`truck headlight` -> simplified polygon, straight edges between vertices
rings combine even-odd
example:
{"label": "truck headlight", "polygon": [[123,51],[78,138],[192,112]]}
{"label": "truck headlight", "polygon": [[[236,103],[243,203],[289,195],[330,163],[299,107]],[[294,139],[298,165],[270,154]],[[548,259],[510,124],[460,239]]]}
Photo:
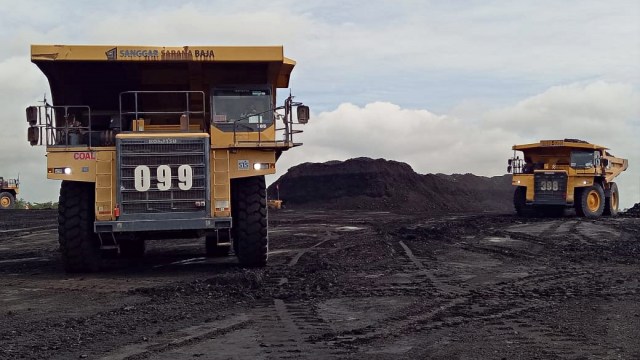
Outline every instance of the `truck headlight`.
{"label": "truck headlight", "polygon": [[269,169],[270,165],[267,163],[254,163],[253,168],[254,166],[254,170],[264,170]]}
{"label": "truck headlight", "polygon": [[[67,167],[63,168],[62,167],[58,168],[53,168],[53,170],[52,172],[55,174],[61,175],[63,174],[70,175],[72,172],[71,168]],[[49,172],[51,172],[52,171],[50,169]]]}

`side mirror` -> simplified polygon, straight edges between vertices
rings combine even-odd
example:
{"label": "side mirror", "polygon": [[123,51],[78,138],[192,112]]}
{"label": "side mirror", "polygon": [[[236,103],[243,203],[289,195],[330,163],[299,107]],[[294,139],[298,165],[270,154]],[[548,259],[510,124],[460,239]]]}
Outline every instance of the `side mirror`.
{"label": "side mirror", "polygon": [[508,159],[508,165],[511,166],[513,161],[513,159]]}
{"label": "side mirror", "polygon": [[299,123],[304,124],[308,123],[310,115],[310,111],[309,107],[304,105],[301,105],[297,107],[297,118]]}
{"label": "side mirror", "polygon": [[510,164],[507,168],[507,173],[511,173],[512,169],[512,167]]}
{"label": "side mirror", "polygon": [[608,167],[609,165],[609,159],[601,158],[600,161],[601,165],[605,167]]}
{"label": "side mirror", "polygon": [[27,132],[29,144],[33,146],[38,145],[39,141],[40,129],[37,127],[29,127]]}
{"label": "side mirror", "polygon": [[27,122],[32,126],[37,124],[38,114],[38,108],[35,106],[30,106],[26,108],[26,114]]}

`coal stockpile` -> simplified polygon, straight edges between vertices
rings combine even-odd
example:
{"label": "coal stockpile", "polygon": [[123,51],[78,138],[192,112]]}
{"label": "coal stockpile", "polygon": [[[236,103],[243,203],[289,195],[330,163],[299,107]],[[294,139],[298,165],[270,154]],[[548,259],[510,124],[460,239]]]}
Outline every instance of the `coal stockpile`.
{"label": "coal stockpile", "polygon": [[635,205],[627,210],[623,213],[624,216],[633,217],[640,217],[640,203],[636,203]]}
{"label": "coal stockpile", "polygon": [[304,163],[294,167],[269,187],[269,198],[276,199],[279,187],[279,196],[287,207],[356,210],[385,210],[405,212],[423,212],[433,214],[459,212],[511,212],[513,191],[510,175],[497,176],[489,178],[470,174],[456,174],[452,175],[436,174],[421,175],[415,172],[408,164],[384,159],[357,158],[344,161],[331,161],[323,163]]}

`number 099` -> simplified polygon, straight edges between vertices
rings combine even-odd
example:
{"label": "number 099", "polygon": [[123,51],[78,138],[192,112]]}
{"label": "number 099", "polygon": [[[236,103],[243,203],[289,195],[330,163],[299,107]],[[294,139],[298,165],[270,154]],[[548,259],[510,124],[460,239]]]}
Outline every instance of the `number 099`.
{"label": "number 099", "polygon": [[[151,189],[151,170],[148,166],[140,165],[135,168],[134,173],[134,185],[136,190],[140,192],[145,192]],[[167,165],[159,165],[156,170],[156,185],[158,190],[163,191],[171,190],[173,177],[171,168]],[[193,171],[190,165],[180,165],[177,170],[178,170],[177,178],[178,182],[177,185],[180,190],[188,190],[192,188],[193,184]]]}

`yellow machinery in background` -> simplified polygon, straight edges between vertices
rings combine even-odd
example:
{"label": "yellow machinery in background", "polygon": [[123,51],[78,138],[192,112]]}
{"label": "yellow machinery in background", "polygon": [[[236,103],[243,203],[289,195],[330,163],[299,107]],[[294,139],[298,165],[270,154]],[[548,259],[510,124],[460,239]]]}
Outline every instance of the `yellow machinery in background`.
{"label": "yellow machinery in background", "polygon": [[123,256],[138,257],[144,254],[146,239],[205,237],[207,255],[228,254],[232,245],[241,265],[264,266],[267,260],[268,238],[265,175],[275,173],[276,161],[284,151],[302,144],[293,142],[294,124],[305,124],[309,118],[309,108],[287,96],[283,106],[276,106],[276,88],[287,88],[295,62],[284,56],[281,46],[251,47],[183,47],[31,45],[31,59],[47,77],[51,88],[52,102],[27,108],[28,140],[33,145],[45,145],[47,149],[47,177],[62,181],[59,203],[59,240],[66,271],[97,271],[102,251],[116,251]]}
{"label": "yellow machinery in background", "polygon": [[512,183],[515,187],[514,198],[514,208],[519,215],[538,213],[561,215],[566,207],[574,207],[579,216],[594,218],[604,215],[616,215],[619,208],[620,193],[614,179],[628,167],[628,161],[611,155],[606,147],[574,139],[544,140],[536,143],[513,146],[514,156],[508,160],[508,172],[512,172]]}
{"label": "yellow machinery in background", "polygon": [[19,192],[19,179],[5,179],[2,177],[0,177],[0,210],[5,209],[14,209],[16,201],[16,197]]}
{"label": "yellow machinery in background", "polygon": [[277,210],[282,209],[282,200],[270,200],[272,199],[268,200],[267,204],[270,209],[274,209]]}

